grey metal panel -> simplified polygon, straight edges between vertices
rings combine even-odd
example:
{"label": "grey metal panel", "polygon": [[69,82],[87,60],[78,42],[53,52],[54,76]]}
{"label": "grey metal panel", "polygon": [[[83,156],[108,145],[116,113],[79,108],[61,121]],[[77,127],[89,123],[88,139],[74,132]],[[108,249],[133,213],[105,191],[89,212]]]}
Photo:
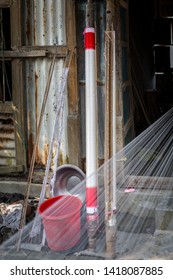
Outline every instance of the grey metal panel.
{"label": "grey metal panel", "polygon": [[22,1],[23,13],[23,20],[25,27],[23,31],[23,39],[24,45],[28,46],[61,45],[66,45],[66,36],[65,13],[65,2],[67,1],[61,0],[36,0],[30,1],[24,0],[26,1]]}
{"label": "grey metal panel", "polygon": [[[65,8],[65,0],[42,0],[28,1],[22,1],[23,23],[23,37],[22,41],[24,46],[46,46],[65,45],[66,43]],[[41,108],[45,92],[49,69],[51,62],[51,58],[46,57],[44,58],[27,58],[24,62],[25,91],[27,102],[27,122],[28,144],[28,157],[31,158],[31,155],[35,141],[40,116]],[[64,62],[64,59],[60,58],[56,58],[54,70],[49,91],[49,96],[47,102],[40,133],[38,149],[37,148],[36,163],[39,164],[44,165],[47,160],[48,150],[54,127],[55,111],[57,105]],[[67,124],[67,98],[65,95],[65,104],[63,123],[63,131],[61,149],[61,161],[65,161],[68,156],[67,137],[67,130],[66,132]]]}
{"label": "grey metal panel", "polygon": [[[25,76],[26,78],[25,89],[27,97],[27,108],[28,130],[29,152],[31,153],[36,137],[36,133],[39,121],[40,113],[44,95],[46,86],[47,78],[47,69],[49,69],[51,63],[50,58],[45,58],[44,60],[40,59],[31,59],[25,63]],[[63,61],[62,59],[58,60],[55,66],[50,87],[49,94],[45,110],[39,138],[39,146],[37,150],[37,163],[43,164],[47,161],[48,147],[49,143],[50,143],[54,127],[55,113],[57,101],[57,95],[59,90],[62,73]],[[61,149],[62,147],[62,155],[65,159],[67,155],[67,140],[66,133],[67,110],[67,106],[65,106],[63,124],[59,123],[59,124],[64,126],[62,142]]]}

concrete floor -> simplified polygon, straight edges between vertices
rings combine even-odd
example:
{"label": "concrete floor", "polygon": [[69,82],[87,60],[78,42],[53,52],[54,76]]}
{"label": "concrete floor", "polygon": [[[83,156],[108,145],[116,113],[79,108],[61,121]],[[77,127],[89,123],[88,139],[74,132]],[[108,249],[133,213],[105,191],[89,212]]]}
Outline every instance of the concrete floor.
{"label": "concrete floor", "polygon": [[[26,194],[27,190],[27,182],[25,181],[19,181],[9,180],[12,178],[8,178],[8,180],[0,180],[0,192],[15,193],[20,193],[24,195]],[[40,183],[31,183],[30,193],[30,197],[39,197],[41,192],[42,184]],[[49,188],[47,185],[46,192],[46,197],[47,199],[50,195],[49,192]]]}
{"label": "concrete floor", "polygon": [[[170,203],[170,196],[166,199],[165,197],[163,202],[159,194],[157,208],[155,209],[152,204],[152,200],[148,201],[148,206],[150,209],[143,212],[146,217],[147,211],[154,213],[156,223],[154,232],[137,233],[133,232],[132,233],[123,231],[123,225],[117,230],[116,241],[116,254],[115,259],[139,259],[143,260],[152,259],[165,259],[173,260],[173,210],[172,203]],[[43,250],[39,252],[37,251],[20,249],[19,252],[13,249],[9,250],[0,248],[0,260],[11,259],[20,260],[24,259],[31,260],[69,260],[82,260],[109,259],[109,258],[103,249],[105,241],[103,240],[105,235],[100,235],[97,241],[98,245],[103,244],[102,250],[98,249],[94,252],[90,251],[85,248],[81,250],[77,250],[70,253],[65,252],[65,253],[54,252],[50,250]],[[7,192],[12,193],[16,192],[24,194],[26,193],[27,181],[0,180],[0,192]],[[39,197],[42,185],[41,183],[32,183],[31,186],[30,197]],[[142,201],[139,198],[140,194],[134,198],[140,210],[143,205]],[[131,213],[132,206],[126,205],[126,210]],[[46,197],[49,197],[49,189],[47,186]],[[164,223],[160,221],[166,221]]]}
{"label": "concrete floor", "polygon": [[[115,258],[110,258],[115,259],[147,260],[154,259],[173,260],[173,232],[169,231],[156,230],[154,235],[146,234],[131,234],[130,239],[129,238],[129,233],[125,232],[117,232],[116,245],[116,254]],[[108,254],[100,252],[96,253],[86,249],[81,251],[77,251],[69,254],[61,252],[46,251],[44,250],[40,252],[33,251],[21,249],[17,251],[13,249],[8,251],[6,250],[0,250],[0,259],[3,260],[65,260],[87,260],[110,259],[107,255]],[[135,244],[134,245],[134,240],[137,240]]]}

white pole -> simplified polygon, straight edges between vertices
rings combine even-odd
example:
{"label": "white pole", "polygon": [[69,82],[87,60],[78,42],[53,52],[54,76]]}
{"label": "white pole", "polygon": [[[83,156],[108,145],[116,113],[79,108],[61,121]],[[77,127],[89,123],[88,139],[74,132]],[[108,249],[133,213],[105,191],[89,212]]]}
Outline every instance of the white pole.
{"label": "white pole", "polygon": [[95,41],[95,29],[92,27],[87,27],[84,32],[85,40],[85,74],[86,88],[85,92],[86,108],[86,205],[87,217],[89,224],[89,231],[93,225],[97,225],[95,223],[98,219],[98,210],[97,187],[97,170],[98,166],[97,161],[97,85],[96,64]]}

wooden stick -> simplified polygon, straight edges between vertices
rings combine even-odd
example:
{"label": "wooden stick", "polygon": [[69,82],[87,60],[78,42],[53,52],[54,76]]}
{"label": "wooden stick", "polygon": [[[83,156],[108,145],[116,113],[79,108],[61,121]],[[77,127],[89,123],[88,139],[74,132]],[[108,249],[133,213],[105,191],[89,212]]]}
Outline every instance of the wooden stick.
{"label": "wooden stick", "polygon": [[[115,102],[116,94],[116,89],[115,57],[115,32],[113,24],[114,10],[115,9],[113,1],[108,0],[106,8],[107,14],[106,22],[105,43],[105,53],[106,71],[105,75],[106,79],[105,86],[106,89],[105,94],[105,136],[104,155],[104,159],[106,163],[111,157],[115,156],[116,142],[116,100]],[[105,168],[104,182],[105,190],[105,221],[106,229],[105,227],[106,239],[106,254],[111,258],[115,256],[115,236],[116,232],[115,227],[116,226],[114,209],[115,207],[115,193],[112,188],[116,188],[116,180],[115,175],[117,171],[112,169],[115,168],[116,170],[115,162],[113,160],[113,167],[109,166]],[[110,178],[112,179],[110,183]]]}

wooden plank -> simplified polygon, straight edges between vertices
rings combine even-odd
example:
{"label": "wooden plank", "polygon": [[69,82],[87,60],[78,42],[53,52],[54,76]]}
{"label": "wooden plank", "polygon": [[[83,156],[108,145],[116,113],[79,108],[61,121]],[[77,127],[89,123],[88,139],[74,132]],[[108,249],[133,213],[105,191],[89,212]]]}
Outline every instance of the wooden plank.
{"label": "wooden plank", "polygon": [[[107,162],[116,152],[116,132],[116,123],[113,121],[116,120],[116,103],[115,101],[117,84],[116,81],[116,75],[115,71],[116,67],[115,56],[115,42],[114,17],[114,5],[113,1],[108,0],[106,3],[106,20],[105,43],[105,97],[105,123],[104,128],[105,132],[104,153],[104,160]],[[115,233],[116,229],[115,227],[116,221],[114,213],[116,205],[114,199],[114,192],[112,186],[109,182],[113,175],[112,170],[108,168],[106,173],[104,177],[105,197],[105,213],[106,247],[106,255],[111,258],[115,258]],[[113,176],[113,185],[115,182]],[[115,167],[114,164],[116,162],[113,162],[113,167]]]}
{"label": "wooden plank", "polygon": [[14,0],[13,3],[10,8],[10,12],[11,28],[11,44],[12,50],[15,50],[20,48],[22,44],[21,41],[21,1],[19,0]]}
{"label": "wooden plank", "polygon": [[[24,101],[23,78],[23,69],[22,60],[17,58],[14,58],[11,63],[12,67],[12,79],[13,99],[13,103],[16,109],[14,113],[15,136],[16,154],[16,165],[19,165],[26,166],[26,162],[25,137],[25,132],[24,127],[25,129],[24,107]],[[21,28],[21,1],[19,0],[14,0],[12,5],[10,9],[11,25],[11,42],[12,50],[17,51],[21,48],[22,44],[21,39],[22,35]]]}
{"label": "wooden plank", "polygon": [[75,4],[73,0],[69,0],[67,1],[66,2],[66,14],[67,36],[67,43],[68,49],[69,49],[74,52],[71,62],[68,77],[67,83],[68,95],[68,110],[69,114],[68,119],[68,134],[69,158],[69,162],[78,166],[81,167],[82,163],[81,162],[80,146],[81,144],[80,133],[80,129],[79,106],[79,93],[78,86],[77,69],[76,46],[76,33],[75,10]]}
{"label": "wooden plank", "polygon": [[80,143],[80,129],[79,131],[80,125],[80,116],[76,114],[74,115],[68,115],[68,129],[69,147],[69,155],[70,163],[76,165],[76,166],[80,166],[81,164],[81,157],[79,152],[80,150],[79,141]]}
{"label": "wooden plank", "polygon": [[66,20],[67,24],[67,42],[68,48],[72,51],[74,51],[74,55],[72,59],[69,71],[68,78],[67,87],[68,85],[68,93],[69,91],[68,98],[68,106],[69,114],[73,114],[77,113],[78,115],[79,107],[79,98],[78,94],[77,75],[77,69],[76,52],[75,48],[76,44],[76,37],[75,18],[75,8],[74,1],[70,0],[68,1],[67,2],[67,16]]}
{"label": "wooden plank", "polygon": [[[122,93],[122,63],[121,58],[122,60],[121,43],[121,34],[120,29],[121,31],[120,21],[121,23],[120,18],[119,3],[116,3],[115,6],[115,29],[116,53],[116,68],[117,86],[117,92],[116,109],[117,115],[122,117],[123,115],[123,110]],[[122,121],[123,123],[123,120]],[[122,144],[123,146],[123,143]]]}
{"label": "wooden plank", "polygon": [[14,173],[23,172],[24,170],[24,166],[20,165],[15,165],[17,166],[0,166],[0,174],[3,175],[3,174],[6,175],[4,174]]}
{"label": "wooden plank", "polygon": [[67,46],[47,46],[46,48],[46,52],[48,56],[51,56],[56,55],[58,57],[63,57],[61,58],[65,57],[64,58],[67,56],[68,48]]}
{"label": "wooden plank", "polygon": [[36,50],[26,51],[22,50],[18,50],[16,51],[6,51],[0,52],[0,58],[12,58],[29,57],[45,57],[46,55],[46,51],[44,50]]}
{"label": "wooden plank", "polygon": [[65,45],[60,46],[62,45],[53,46],[45,45],[43,46],[23,46],[19,49],[22,51],[38,51],[45,50],[46,52],[50,52],[52,54],[56,54],[61,56],[66,57],[68,51],[68,47]]}
{"label": "wooden plank", "polygon": [[15,159],[15,149],[0,149],[0,156],[1,160],[2,158],[7,160],[13,158]]}
{"label": "wooden plank", "polygon": [[119,151],[123,148],[124,144],[123,133],[123,124],[122,119],[123,121],[122,117],[118,116],[117,117],[117,143],[116,148],[117,146],[117,151]]}
{"label": "wooden plank", "polygon": [[105,58],[106,62],[105,69],[105,138],[104,153],[104,157],[105,161],[108,161],[113,155],[113,136],[112,138],[113,132],[113,123],[112,125],[113,119],[113,109],[112,105],[113,101],[113,90],[113,63],[112,59],[113,55],[114,43],[114,35],[113,31],[106,31],[105,34]]}
{"label": "wooden plank", "polygon": [[9,149],[15,149],[15,143],[13,139],[0,139],[0,148],[1,150],[4,149],[2,150]]}
{"label": "wooden plank", "polygon": [[6,51],[0,52],[0,58],[17,58],[40,57],[51,56],[55,54],[58,57],[66,57],[68,49],[67,46],[42,46],[44,47],[38,46],[40,47],[22,47],[16,50],[10,51]]}
{"label": "wooden plank", "polygon": [[12,166],[16,166],[16,159],[14,158],[9,158],[11,157],[6,158],[8,157],[4,158],[0,157],[0,161],[1,165],[0,166],[8,166],[8,167]]}

